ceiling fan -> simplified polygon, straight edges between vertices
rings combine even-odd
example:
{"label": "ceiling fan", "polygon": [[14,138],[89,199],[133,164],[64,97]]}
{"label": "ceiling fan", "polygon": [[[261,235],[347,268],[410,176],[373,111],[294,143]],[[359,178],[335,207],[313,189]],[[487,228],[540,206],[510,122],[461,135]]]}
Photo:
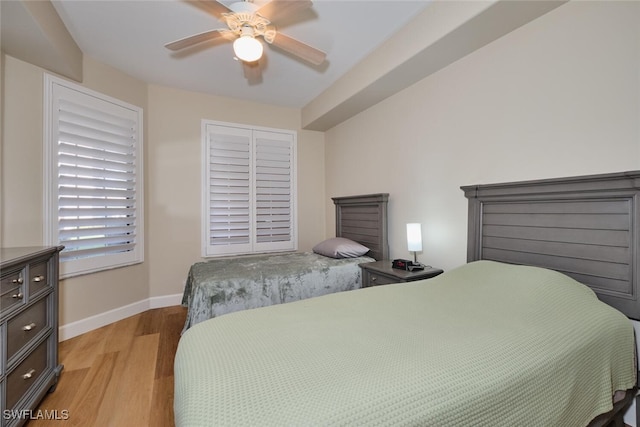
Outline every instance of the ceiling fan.
{"label": "ceiling fan", "polygon": [[175,51],[190,47],[203,42],[222,38],[233,42],[233,46],[236,57],[244,63],[246,75],[251,70],[262,56],[263,46],[257,37],[262,37],[267,43],[272,44],[293,55],[314,65],[318,65],[325,61],[326,53],[300,41],[279,32],[271,24],[276,21],[309,8],[313,5],[311,0],[273,0],[259,7],[249,0],[235,2],[227,6],[215,0],[193,0],[189,2],[207,11],[226,24],[228,29],[216,29],[197,34],[165,44],[165,48]]}

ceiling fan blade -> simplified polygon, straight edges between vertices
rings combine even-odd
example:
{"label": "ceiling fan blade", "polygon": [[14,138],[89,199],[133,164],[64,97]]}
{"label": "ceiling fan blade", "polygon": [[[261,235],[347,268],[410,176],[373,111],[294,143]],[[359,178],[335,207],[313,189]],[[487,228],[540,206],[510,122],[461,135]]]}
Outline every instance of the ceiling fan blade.
{"label": "ceiling fan blade", "polygon": [[224,13],[232,13],[233,11],[223,4],[215,0],[188,0],[188,3],[200,8],[213,15],[219,19],[222,20]]}
{"label": "ceiling fan blade", "polygon": [[273,23],[286,17],[295,14],[312,6],[312,0],[271,0],[255,12],[267,19]]}
{"label": "ceiling fan blade", "polygon": [[272,44],[294,55],[315,65],[321,64],[326,59],[326,53],[286,35],[277,32],[274,38]]}
{"label": "ceiling fan blade", "polygon": [[165,47],[171,50],[175,51],[189,47],[203,42],[208,41],[214,40],[220,38],[233,39],[233,34],[230,30],[225,30],[215,29],[217,30],[212,30],[201,33],[171,42],[166,44]]}

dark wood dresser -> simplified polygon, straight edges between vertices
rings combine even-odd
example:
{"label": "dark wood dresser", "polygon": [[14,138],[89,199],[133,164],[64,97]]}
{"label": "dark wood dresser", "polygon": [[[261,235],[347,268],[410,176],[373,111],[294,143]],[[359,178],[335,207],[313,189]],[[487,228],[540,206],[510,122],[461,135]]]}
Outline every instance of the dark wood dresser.
{"label": "dark wood dresser", "polygon": [[1,281],[0,310],[0,382],[1,426],[17,426],[36,416],[37,406],[46,393],[54,389],[63,366],[58,364],[58,304],[59,252],[63,249],[62,245],[49,247],[28,247],[0,248],[0,277]]}

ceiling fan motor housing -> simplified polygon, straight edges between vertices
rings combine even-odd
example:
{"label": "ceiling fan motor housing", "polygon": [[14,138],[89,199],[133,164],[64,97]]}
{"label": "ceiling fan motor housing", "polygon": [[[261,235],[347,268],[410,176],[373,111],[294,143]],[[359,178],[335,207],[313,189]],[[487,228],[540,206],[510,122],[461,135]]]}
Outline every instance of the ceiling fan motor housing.
{"label": "ceiling fan motor housing", "polygon": [[[239,12],[225,14],[226,22],[229,29],[239,36],[249,35],[256,36],[263,36],[268,43],[272,42],[275,35],[275,29],[269,27],[270,21],[263,17],[255,13]],[[246,34],[246,28],[251,28],[251,34]]]}

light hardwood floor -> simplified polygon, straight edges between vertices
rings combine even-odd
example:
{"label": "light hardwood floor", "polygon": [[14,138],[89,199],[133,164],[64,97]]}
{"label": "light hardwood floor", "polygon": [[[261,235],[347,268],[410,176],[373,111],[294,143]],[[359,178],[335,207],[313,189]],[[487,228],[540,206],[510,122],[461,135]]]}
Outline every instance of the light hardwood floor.
{"label": "light hardwood floor", "polygon": [[179,338],[186,316],[186,309],[179,306],[151,310],[131,317],[60,343],[59,350],[59,360],[64,366],[56,390],[45,397],[38,409],[59,412],[68,411],[68,419],[55,421],[31,420],[27,427],[46,426],[115,426],[119,427],[164,426],[173,426],[173,364]]}

